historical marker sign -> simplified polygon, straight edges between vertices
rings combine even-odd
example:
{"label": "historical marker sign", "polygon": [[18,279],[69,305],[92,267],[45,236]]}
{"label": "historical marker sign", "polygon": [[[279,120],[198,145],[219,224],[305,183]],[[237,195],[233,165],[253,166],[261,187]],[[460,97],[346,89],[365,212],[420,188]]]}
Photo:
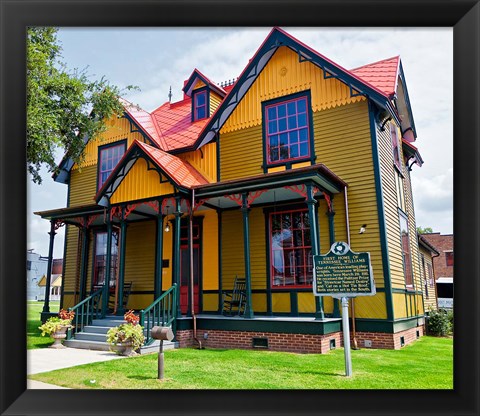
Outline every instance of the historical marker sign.
{"label": "historical marker sign", "polygon": [[315,296],[331,296],[336,298],[374,295],[376,292],[370,260],[370,252],[354,253],[346,242],[335,242],[331,247],[330,251],[325,255],[314,256],[314,273],[315,283],[313,287]]}

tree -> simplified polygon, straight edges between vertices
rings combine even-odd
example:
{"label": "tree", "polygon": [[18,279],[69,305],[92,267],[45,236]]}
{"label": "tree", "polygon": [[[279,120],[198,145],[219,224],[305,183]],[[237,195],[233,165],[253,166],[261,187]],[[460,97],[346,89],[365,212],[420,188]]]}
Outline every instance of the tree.
{"label": "tree", "polygon": [[124,109],[119,99],[121,92],[137,87],[128,86],[122,91],[104,79],[90,80],[85,70],[76,70],[68,71],[65,64],[61,61],[61,48],[57,36],[58,29],[50,27],[30,27],[27,33],[27,167],[34,183],[41,183],[40,168],[45,164],[49,172],[58,172],[58,166],[55,161],[55,151],[60,148],[76,163],[81,162],[85,138],[94,139],[105,129],[105,121],[114,116],[122,116]]}
{"label": "tree", "polygon": [[418,234],[422,234],[433,233],[433,229],[430,227],[426,227],[424,228],[420,226],[417,227],[417,232]]}

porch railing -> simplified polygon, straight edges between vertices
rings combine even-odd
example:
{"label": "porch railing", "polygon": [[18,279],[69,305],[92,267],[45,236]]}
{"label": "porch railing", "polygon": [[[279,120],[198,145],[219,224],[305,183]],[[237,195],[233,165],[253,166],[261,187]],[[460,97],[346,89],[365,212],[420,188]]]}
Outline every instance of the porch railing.
{"label": "porch railing", "polygon": [[102,318],[102,301],[103,287],[93,293],[85,299],[76,305],[68,309],[68,311],[75,311],[75,316],[72,322],[73,328],[69,329],[67,335],[67,339],[71,339],[74,332],[81,332],[86,325],[90,325],[93,319],[97,319]]}
{"label": "porch railing", "polygon": [[176,284],[175,284],[165,292],[148,307],[140,311],[139,321],[141,325],[143,325],[145,329],[145,340],[144,345],[148,345],[152,343],[153,339],[151,335],[151,331],[154,326],[173,326],[175,322],[176,316],[177,293],[178,293]]}

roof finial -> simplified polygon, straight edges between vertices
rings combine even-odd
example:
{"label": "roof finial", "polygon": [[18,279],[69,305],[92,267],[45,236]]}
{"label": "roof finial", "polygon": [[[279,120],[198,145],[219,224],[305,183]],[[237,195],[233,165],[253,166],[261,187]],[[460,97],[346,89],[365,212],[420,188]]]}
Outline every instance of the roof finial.
{"label": "roof finial", "polygon": [[171,102],[172,94],[172,90],[170,85],[170,87],[168,96],[169,98],[169,102]]}

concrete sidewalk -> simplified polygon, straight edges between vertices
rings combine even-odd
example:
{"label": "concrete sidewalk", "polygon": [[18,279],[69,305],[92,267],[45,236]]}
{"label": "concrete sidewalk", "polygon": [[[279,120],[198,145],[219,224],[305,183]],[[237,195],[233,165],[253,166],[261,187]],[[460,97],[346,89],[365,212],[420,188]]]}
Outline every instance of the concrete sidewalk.
{"label": "concrete sidewalk", "polygon": [[[43,348],[27,350],[27,375],[41,373],[59,369],[77,366],[79,365],[124,358],[112,352],[70,348],[60,349]],[[61,387],[27,379],[27,388],[32,389],[61,389]]]}

